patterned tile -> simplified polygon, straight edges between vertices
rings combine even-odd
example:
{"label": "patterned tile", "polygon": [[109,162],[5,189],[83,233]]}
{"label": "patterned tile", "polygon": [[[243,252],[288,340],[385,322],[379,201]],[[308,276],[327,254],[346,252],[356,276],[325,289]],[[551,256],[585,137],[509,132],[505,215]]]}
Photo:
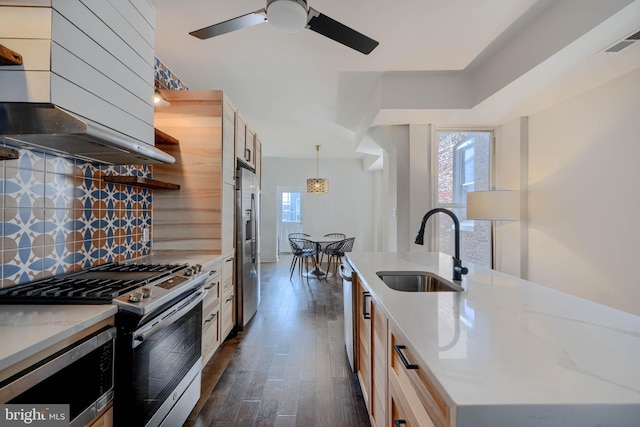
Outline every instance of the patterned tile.
{"label": "patterned tile", "polygon": [[6,286],[79,269],[115,260],[121,261],[150,253],[151,242],[142,243],[142,226],[151,226],[151,212],[152,194],[151,190],[103,182],[101,178],[105,174],[131,174],[152,177],[152,167],[145,165],[108,167],[35,151],[20,149],[20,159],[11,161],[5,161],[0,169],[0,235],[1,285]]}
{"label": "patterned tile", "polygon": [[188,88],[168,67],[157,58],[155,58],[154,71],[154,75],[157,86],[162,89],[167,89],[188,90]]}

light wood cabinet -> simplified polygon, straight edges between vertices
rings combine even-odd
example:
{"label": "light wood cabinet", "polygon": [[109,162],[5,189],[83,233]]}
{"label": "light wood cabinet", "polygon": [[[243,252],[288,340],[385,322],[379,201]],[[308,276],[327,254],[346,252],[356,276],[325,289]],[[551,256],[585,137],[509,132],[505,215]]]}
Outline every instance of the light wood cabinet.
{"label": "light wood cabinet", "polygon": [[231,156],[231,165],[224,164],[224,142],[230,140],[231,136],[225,134],[225,122],[232,119],[235,113],[225,114],[225,104],[223,91],[166,90],[162,92],[171,105],[157,110],[155,116],[155,126],[160,130],[178,139],[179,145],[162,145],[162,149],[176,158],[176,164],[153,165],[153,179],[179,184],[180,191],[159,191],[153,193],[153,250],[202,250],[222,253],[235,247],[234,230],[235,195],[233,184],[226,184],[224,173],[235,173],[235,157]]}
{"label": "light wood cabinet", "polygon": [[426,375],[427,368],[416,363],[410,347],[388,318],[382,306],[378,304],[363,281],[356,274],[353,281],[357,299],[356,306],[357,314],[356,319],[357,335],[356,369],[364,400],[369,414],[371,425],[377,427],[411,426],[416,427],[450,427],[451,421],[450,408],[433,383]]}
{"label": "light wood cabinet", "polygon": [[389,334],[388,356],[390,361],[389,371],[390,399],[390,422],[399,418],[404,419],[407,426],[428,427],[449,427],[451,422],[450,410],[446,402],[425,373],[425,367],[417,364],[406,342],[391,324]]}
{"label": "light wood cabinet", "polygon": [[248,124],[246,128],[245,147],[244,161],[251,167],[255,169],[256,164],[255,153],[255,147],[256,133],[252,130]]}
{"label": "light wood cabinet", "polygon": [[247,124],[245,120],[238,111],[236,114],[236,157],[240,160],[246,163],[246,155],[245,151],[246,139],[246,132]]}
{"label": "light wood cabinet", "polygon": [[256,134],[239,112],[236,117],[236,155],[238,160],[239,160],[251,168],[255,170],[258,160],[256,157]]}
{"label": "light wood cabinet", "polygon": [[222,276],[221,265],[221,260],[217,260],[210,268],[203,270],[208,272],[209,276],[204,286],[208,293],[203,302],[202,331],[202,350],[203,366],[208,362],[218,348],[221,343],[220,314],[221,293],[222,285],[221,280]]}
{"label": "light wood cabinet", "polygon": [[223,183],[231,185],[235,187],[236,150],[236,116],[237,112],[236,108],[226,96],[223,96],[222,115],[223,119],[222,124],[222,153],[223,159],[222,163],[223,171]]}
{"label": "light wood cabinet", "polygon": [[258,179],[259,185],[261,188],[261,180],[262,158],[262,142],[260,138],[256,134],[255,141],[255,172]]}
{"label": "light wood cabinet", "polygon": [[222,297],[220,310],[221,334],[223,341],[233,329],[235,316],[235,301],[236,295],[233,278],[234,272],[234,257],[232,254],[225,257],[222,262],[222,286],[221,295]]}
{"label": "light wood cabinet", "polygon": [[386,427],[387,387],[387,319],[383,311],[376,304],[371,297],[371,295],[356,276],[355,277],[358,300],[357,305],[358,315],[356,323],[358,332],[357,363],[356,368],[366,406],[368,410],[372,427]]}

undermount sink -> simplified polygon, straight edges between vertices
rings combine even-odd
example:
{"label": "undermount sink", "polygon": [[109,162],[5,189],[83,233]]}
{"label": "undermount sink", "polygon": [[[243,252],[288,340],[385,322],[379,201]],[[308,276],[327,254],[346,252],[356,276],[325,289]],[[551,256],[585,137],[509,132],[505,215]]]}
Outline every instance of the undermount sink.
{"label": "undermount sink", "polygon": [[430,272],[418,271],[380,271],[375,274],[390,288],[398,291],[409,292],[459,292],[464,290],[461,286],[456,284]]}

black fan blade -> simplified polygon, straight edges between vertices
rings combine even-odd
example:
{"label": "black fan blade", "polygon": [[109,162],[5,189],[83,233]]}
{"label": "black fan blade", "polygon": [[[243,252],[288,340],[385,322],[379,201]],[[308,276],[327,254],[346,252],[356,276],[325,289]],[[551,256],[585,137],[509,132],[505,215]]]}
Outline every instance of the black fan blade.
{"label": "black fan blade", "polygon": [[216,24],[191,32],[188,34],[201,39],[205,39],[252,26],[266,22],[266,17],[265,8],[257,11],[247,14]]}
{"label": "black fan blade", "polygon": [[333,40],[360,52],[364,54],[369,54],[374,48],[378,46],[378,42],[327,16],[318,12],[310,7],[309,16],[310,18],[306,27]]}

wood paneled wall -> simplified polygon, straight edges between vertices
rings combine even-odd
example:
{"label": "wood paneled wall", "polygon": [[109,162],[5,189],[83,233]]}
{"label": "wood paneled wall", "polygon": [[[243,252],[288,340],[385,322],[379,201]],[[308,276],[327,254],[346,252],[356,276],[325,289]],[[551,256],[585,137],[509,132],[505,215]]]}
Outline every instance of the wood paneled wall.
{"label": "wood paneled wall", "polygon": [[222,91],[190,91],[173,90],[161,92],[172,105],[155,110],[155,127],[178,139],[179,145],[162,145],[158,147],[177,158],[175,165],[154,165],[154,179],[175,183],[182,187],[178,191],[153,191],[153,246],[154,250],[173,249],[221,251],[222,209]]}

